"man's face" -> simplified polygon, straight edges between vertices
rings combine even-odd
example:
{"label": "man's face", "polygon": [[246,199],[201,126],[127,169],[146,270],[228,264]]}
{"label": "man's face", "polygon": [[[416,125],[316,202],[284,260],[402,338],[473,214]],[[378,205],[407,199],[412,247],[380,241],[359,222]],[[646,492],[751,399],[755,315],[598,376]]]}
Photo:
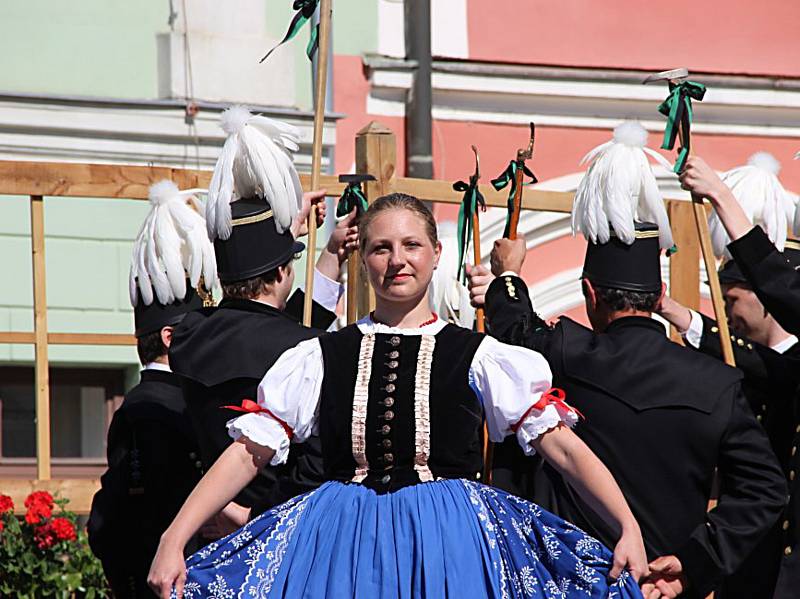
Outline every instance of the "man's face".
{"label": "man's face", "polygon": [[763,344],[768,342],[772,318],[767,312],[751,288],[746,285],[738,283],[722,284],[726,313],[731,327],[739,333]]}

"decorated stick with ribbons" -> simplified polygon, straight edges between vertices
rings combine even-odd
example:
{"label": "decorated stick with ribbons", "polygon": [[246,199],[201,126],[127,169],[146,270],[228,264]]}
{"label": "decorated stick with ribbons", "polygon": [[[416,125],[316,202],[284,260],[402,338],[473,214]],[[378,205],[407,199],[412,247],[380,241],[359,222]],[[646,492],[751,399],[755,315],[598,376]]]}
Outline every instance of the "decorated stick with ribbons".
{"label": "decorated stick with ribbons", "polygon": [[[363,182],[376,180],[374,176],[367,174],[347,174],[339,176],[339,182],[348,184],[337,204],[336,217],[346,217],[355,208],[357,212],[357,221],[368,208],[368,202],[361,186]],[[347,323],[352,325],[358,318],[358,282],[360,271],[360,261],[359,250],[354,250],[348,258],[347,298],[346,302],[347,318]]]}
{"label": "decorated stick with ribbons", "polygon": [[[471,235],[473,247],[473,264],[477,265],[481,263],[479,212],[487,210],[485,200],[479,189],[478,184],[480,177],[480,168],[479,155],[476,146],[472,144],[471,148],[475,155],[475,167],[474,174],[469,177],[469,182],[459,181],[453,184],[453,190],[464,193],[458,216],[457,233],[458,255],[458,265],[457,276],[460,282],[464,283],[466,279],[466,271],[465,267],[467,246]],[[484,308],[476,308],[476,331],[485,332]]]}
{"label": "decorated stick with ribbons", "polygon": [[[521,211],[523,185],[532,184],[538,182],[532,171],[525,165],[525,161],[532,158],[535,138],[535,124],[530,122],[530,140],[526,149],[519,149],[515,160],[511,161],[505,171],[490,182],[498,191],[510,185],[508,201],[508,212],[504,237],[513,240],[517,238],[517,229]],[[524,182],[524,176],[528,176],[531,180],[527,183]]]}
{"label": "decorated stick with ribbons", "polygon": [[[311,190],[319,190],[319,185],[321,169],[323,134],[327,86],[327,76],[330,32],[331,26],[331,0],[320,0],[319,9],[319,19],[318,52],[315,79],[314,123],[312,153]],[[316,219],[316,207],[312,205],[308,218],[308,235],[306,273],[305,279],[306,291],[304,298],[303,325],[310,326],[311,322],[313,293],[313,287],[316,247],[317,228]]]}
{"label": "decorated stick with ribbons", "polygon": [[[688,80],[689,74],[687,68],[679,68],[650,75],[643,82],[667,81],[669,86],[669,97],[659,106],[658,110],[668,118],[661,149],[673,149],[677,138],[680,142],[678,154],[673,170],[677,173],[682,171],[688,158],[692,153],[690,131],[693,116],[692,100],[702,101],[706,90],[704,85]],[[735,363],[727,319],[706,215],[702,198],[693,194],[692,198],[694,219],[710,287],[712,303],[719,330],[720,341],[724,362],[733,367]]]}

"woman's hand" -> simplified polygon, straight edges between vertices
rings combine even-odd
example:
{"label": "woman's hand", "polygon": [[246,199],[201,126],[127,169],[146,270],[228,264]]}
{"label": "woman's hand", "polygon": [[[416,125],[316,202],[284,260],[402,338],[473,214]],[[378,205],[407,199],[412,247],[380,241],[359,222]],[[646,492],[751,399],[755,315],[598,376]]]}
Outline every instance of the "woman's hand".
{"label": "woman's hand", "polygon": [[248,522],[251,509],[231,501],[225,508],[205,523],[200,531],[201,536],[210,540],[216,540],[224,537],[234,532],[242,527]]}
{"label": "woman's hand", "polygon": [[614,550],[613,566],[609,574],[611,578],[616,580],[620,575],[623,569],[628,569],[637,582],[649,574],[649,569],[643,541],[638,525],[628,527],[624,528],[621,536]]}
{"label": "woman's hand", "polygon": [[181,599],[186,578],[186,568],[182,548],[176,544],[170,542],[166,537],[162,537],[148,575],[147,582],[156,595],[162,599],[169,599],[174,586],[178,599]]}
{"label": "woman's hand", "polygon": [[325,220],[327,207],[325,203],[325,198],[328,192],[324,189],[304,193],[302,206],[299,212],[295,217],[291,226],[291,231],[295,239],[297,239],[308,234],[308,218],[312,206],[316,206],[316,217],[317,227],[321,227]]}

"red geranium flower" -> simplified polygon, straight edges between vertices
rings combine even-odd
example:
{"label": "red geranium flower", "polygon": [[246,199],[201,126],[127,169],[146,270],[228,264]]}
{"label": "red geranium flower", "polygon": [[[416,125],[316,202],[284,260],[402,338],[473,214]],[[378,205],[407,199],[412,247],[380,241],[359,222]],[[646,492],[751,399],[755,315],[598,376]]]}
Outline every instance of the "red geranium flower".
{"label": "red geranium flower", "polygon": [[10,496],[0,494],[0,515],[5,514],[3,513],[13,512],[14,508],[14,504]]}
{"label": "red geranium flower", "polygon": [[25,516],[25,520],[28,524],[35,525],[51,517],[52,513],[51,508],[44,504],[32,504],[27,511]]}
{"label": "red geranium flower", "polygon": [[56,542],[56,538],[53,530],[49,523],[36,528],[34,532],[34,538],[39,549],[47,549],[53,546]]}
{"label": "red geranium flower", "polygon": [[0,519],[0,532],[2,532],[4,528],[4,523],[2,519]]}
{"label": "red geranium flower", "polygon": [[71,541],[76,539],[76,531],[74,526],[71,521],[66,518],[60,517],[58,518],[54,518],[49,524],[50,529],[57,539],[61,541]]}
{"label": "red geranium flower", "polygon": [[29,494],[24,503],[25,507],[29,508],[34,505],[44,505],[51,509],[52,509],[54,502],[52,495],[46,491],[36,491]]}
{"label": "red geranium flower", "polygon": [[51,517],[54,503],[52,495],[45,491],[37,491],[30,494],[25,500],[24,504],[28,509],[24,519],[27,523],[32,525],[37,524]]}

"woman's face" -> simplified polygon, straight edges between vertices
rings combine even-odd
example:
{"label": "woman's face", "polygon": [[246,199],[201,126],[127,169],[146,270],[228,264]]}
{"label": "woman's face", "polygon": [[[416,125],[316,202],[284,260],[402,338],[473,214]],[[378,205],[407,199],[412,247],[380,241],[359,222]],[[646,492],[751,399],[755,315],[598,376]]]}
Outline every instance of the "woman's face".
{"label": "woman's face", "polygon": [[425,223],[422,218],[409,210],[399,209],[390,209],[381,213],[372,220],[369,226],[363,257],[369,279],[378,299],[391,302],[405,302],[422,298],[426,293],[441,252],[441,245],[433,246],[426,233]]}

